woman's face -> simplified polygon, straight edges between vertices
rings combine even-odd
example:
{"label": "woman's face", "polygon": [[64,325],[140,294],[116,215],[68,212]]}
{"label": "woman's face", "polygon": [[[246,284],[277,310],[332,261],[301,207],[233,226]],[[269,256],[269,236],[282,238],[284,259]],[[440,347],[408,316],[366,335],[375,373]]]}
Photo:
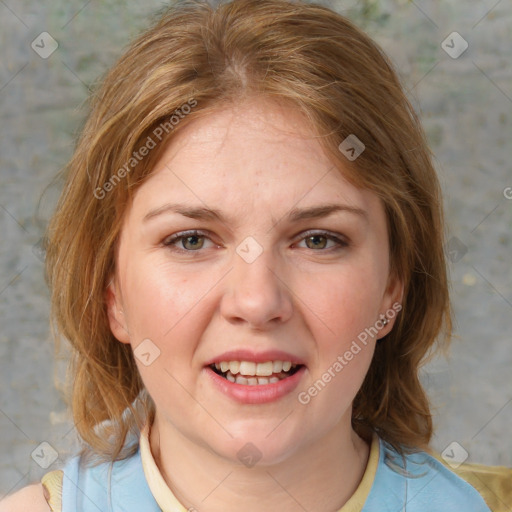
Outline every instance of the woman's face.
{"label": "woman's face", "polygon": [[276,463],[338,431],[351,431],[351,404],[368,370],[376,341],[391,330],[393,319],[385,327],[379,320],[401,297],[401,283],[390,279],[386,219],[382,204],[372,192],[351,186],[325,156],[298,112],[263,100],[251,100],[194,121],[177,134],[157,164],[151,177],[139,188],[125,218],[118,249],[116,278],[107,292],[111,328],[118,341],[132,344],[140,374],[157,407],[156,419],[164,428],[224,458],[235,460],[240,449],[257,450],[262,463]]}

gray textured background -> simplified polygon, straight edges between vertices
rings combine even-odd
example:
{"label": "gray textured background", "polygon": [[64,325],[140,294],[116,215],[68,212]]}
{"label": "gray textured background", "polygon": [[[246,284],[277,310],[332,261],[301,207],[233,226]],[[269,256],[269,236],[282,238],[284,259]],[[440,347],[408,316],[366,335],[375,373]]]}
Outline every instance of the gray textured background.
{"label": "gray textured background", "polygon": [[[471,1],[344,0],[330,2],[333,7],[351,18],[381,44],[394,61],[427,130],[444,190],[452,261],[450,265],[456,332],[449,360],[439,358],[427,366],[423,378],[435,407],[436,436],[432,445],[440,451],[456,440],[469,454],[469,461],[512,466],[512,320],[512,201],[503,194],[512,184],[511,160],[512,112],[512,3],[508,0]],[[50,186],[41,200],[43,190],[71,155],[74,138],[85,116],[81,107],[90,86],[114,61],[128,41],[147,24],[147,16],[165,2],[55,0],[46,3],[23,0],[0,0],[0,179],[0,388],[0,497],[40,477],[45,472],[31,457],[31,453],[50,453],[48,448],[36,448],[45,440],[63,457],[73,447],[75,434],[53,379],[63,373],[64,363],[55,363],[48,325],[48,293],[43,278],[43,265],[35,249],[59,192],[56,186]],[[452,31],[458,31],[470,46],[458,59],[452,59],[441,47],[441,43]],[[42,59],[30,45],[45,30],[60,44],[50,58]]]}

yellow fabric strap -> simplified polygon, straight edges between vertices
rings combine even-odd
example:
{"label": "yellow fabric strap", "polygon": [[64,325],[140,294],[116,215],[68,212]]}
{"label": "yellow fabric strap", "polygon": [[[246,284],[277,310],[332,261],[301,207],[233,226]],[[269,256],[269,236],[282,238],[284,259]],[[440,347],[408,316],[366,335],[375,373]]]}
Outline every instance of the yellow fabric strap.
{"label": "yellow fabric strap", "polygon": [[504,466],[490,466],[473,463],[465,463],[457,468],[452,468],[439,454],[435,454],[436,458],[449,469],[460,477],[478,491],[492,512],[510,512],[510,505],[512,502],[512,469]]}
{"label": "yellow fabric strap", "polygon": [[63,470],[56,470],[45,474],[42,478],[41,481],[45,498],[52,512],[62,512],[62,494]]}
{"label": "yellow fabric strap", "polygon": [[355,492],[345,504],[338,512],[361,512],[362,509],[367,499],[374,482],[380,455],[379,437],[374,433],[371,444],[369,457],[366,468],[361,481]]}
{"label": "yellow fabric strap", "polygon": [[147,482],[151,492],[162,512],[187,512],[187,510],[176,498],[166,483],[158,468],[151,452],[149,441],[150,426],[147,423],[141,431],[140,440],[140,452],[143,469]]}

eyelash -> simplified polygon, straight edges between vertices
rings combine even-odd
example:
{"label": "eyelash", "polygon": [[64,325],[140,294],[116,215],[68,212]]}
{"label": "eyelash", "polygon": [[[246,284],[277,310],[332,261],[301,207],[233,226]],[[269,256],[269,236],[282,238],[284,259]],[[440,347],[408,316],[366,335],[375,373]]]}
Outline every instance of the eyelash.
{"label": "eyelash", "polygon": [[[163,245],[171,250],[171,251],[185,254],[199,253],[202,249],[194,250],[189,250],[177,247],[175,244],[179,241],[191,236],[195,236],[211,240],[206,233],[200,230],[190,230],[188,231],[180,232],[170,236],[163,241]],[[316,236],[321,236],[338,244],[338,247],[333,247],[326,249],[310,249],[311,251],[318,252],[330,252],[340,250],[349,246],[348,242],[325,231],[320,231],[310,230],[303,233],[299,241],[301,241],[309,237]]]}

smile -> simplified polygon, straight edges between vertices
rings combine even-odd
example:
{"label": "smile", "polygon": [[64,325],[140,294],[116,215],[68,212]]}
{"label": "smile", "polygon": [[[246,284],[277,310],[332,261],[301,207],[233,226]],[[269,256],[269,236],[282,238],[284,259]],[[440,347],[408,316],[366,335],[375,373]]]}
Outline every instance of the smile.
{"label": "smile", "polygon": [[295,374],[302,366],[288,361],[283,361],[278,360],[259,363],[249,361],[223,361],[219,363],[213,363],[209,366],[215,373],[233,383],[252,386],[274,384]]}
{"label": "smile", "polygon": [[243,360],[230,360],[208,364],[204,369],[214,388],[228,398],[242,404],[262,404],[277,401],[291,393],[298,386],[306,371],[306,365],[279,360],[270,360],[263,362],[258,362]]}

